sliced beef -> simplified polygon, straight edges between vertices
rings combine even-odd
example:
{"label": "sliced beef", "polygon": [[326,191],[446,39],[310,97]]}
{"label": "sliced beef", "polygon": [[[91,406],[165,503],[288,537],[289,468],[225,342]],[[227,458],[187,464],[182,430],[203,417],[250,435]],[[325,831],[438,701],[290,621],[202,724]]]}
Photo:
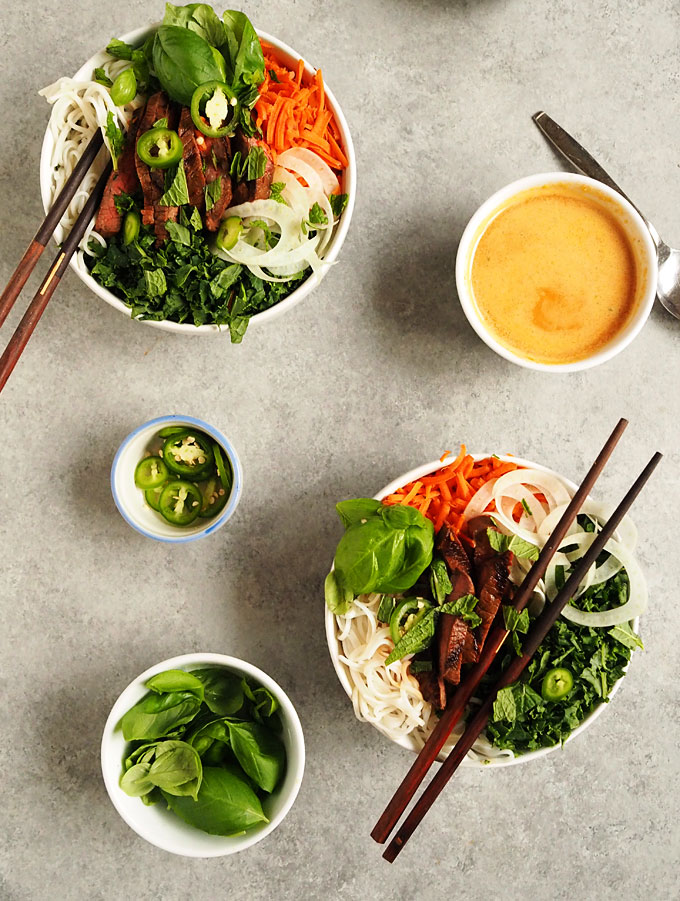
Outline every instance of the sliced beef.
{"label": "sliced beef", "polygon": [[[472,641],[470,629],[461,617],[443,613],[439,618],[437,626],[437,641],[439,672],[449,685],[459,684],[461,664],[465,661],[465,649]],[[452,587],[445,601],[454,601],[469,594],[475,594],[471,574],[471,565],[470,560],[463,546],[454,531],[444,526],[437,535],[435,549],[445,561]]]}
{"label": "sliced beef", "polygon": [[[253,137],[246,136],[241,129],[237,127],[233,140],[233,152],[240,151],[242,160],[246,159],[250,151],[255,147],[259,147],[265,152],[267,159],[264,173],[260,178],[239,184],[234,191],[235,198],[238,190],[240,196],[236,203],[261,199],[266,199],[270,198],[274,167],[274,162],[269,148],[264,142]],[[246,196],[240,199],[244,195],[243,184],[247,192]]]}
{"label": "sliced beef", "polygon": [[509,599],[512,594],[512,585],[509,576],[514,556],[509,550],[499,555],[491,546],[487,533],[490,522],[481,518],[473,522],[471,530],[475,543],[473,562],[474,578],[477,589],[476,593],[479,600],[475,610],[483,621],[473,632],[477,645],[476,660],[478,659],[490,628],[502,602]]}
{"label": "sliced beef", "polygon": [[205,184],[209,186],[219,179],[221,184],[221,188],[219,197],[209,211],[206,211],[204,218],[206,228],[210,231],[215,231],[219,228],[224,212],[232,203],[232,184],[229,172],[231,159],[231,144],[228,138],[211,138],[201,135],[197,141],[203,161]]}
{"label": "sliced beef", "polygon": [[204,208],[204,190],[206,181],[203,169],[203,159],[199,150],[197,138],[201,133],[196,131],[189,107],[183,107],[180,117],[178,132],[183,144],[183,158],[190,203],[197,207],[200,213]]}
{"label": "sliced beef", "polygon": [[115,201],[116,196],[122,193],[134,194],[138,191],[140,186],[135,164],[135,148],[138,126],[141,115],[141,109],[133,115],[127,134],[126,143],[122,153],[118,160],[118,168],[109,176],[95,222],[95,230],[105,238],[109,238],[121,231],[123,217],[116,208]]}
{"label": "sliced beef", "polygon": [[444,679],[432,670],[428,671],[422,671],[415,674],[423,698],[438,710],[443,710],[446,706],[446,692]]}
{"label": "sliced beef", "polygon": [[[144,207],[142,213],[142,222],[147,225],[153,224],[157,245],[168,237],[166,226],[167,221],[176,221],[179,211],[178,207],[163,206],[158,203],[164,191],[165,170],[149,167],[135,154],[136,170],[144,196]],[[144,134],[160,119],[167,119],[169,129],[177,128],[178,112],[176,105],[171,102],[165,93],[161,91],[151,96],[147,102],[138,130],[138,135]]]}

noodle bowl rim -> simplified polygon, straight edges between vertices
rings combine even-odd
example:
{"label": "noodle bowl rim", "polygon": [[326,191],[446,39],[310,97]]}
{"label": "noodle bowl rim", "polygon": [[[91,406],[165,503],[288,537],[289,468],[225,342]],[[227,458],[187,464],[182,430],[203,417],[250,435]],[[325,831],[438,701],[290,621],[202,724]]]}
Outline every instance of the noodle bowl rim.
{"label": "noodle bowl rim", "polygon": [[[352,687],[348,674],[350,669],[338,659],[342,652],[338,636],[337,618],[325,605],[325,627],[327,643],[332,663],[339,681],[351,701]],[[467,755],[461,765],[485,769],[509,766],[528,762],[535,760],[562,749],[563,745],[558,744],[550,747],[542,748],[512,757],[502,757],[491,759],[472,759]],[[439,459],[415,468],[394,480],[374,495],[375,500],[380,500],[407,484],[441,469],[448,464]],[[541,470],[558,478],[573,492],[577,489],[577,485],[549,467],[512,455],[497,455],[501,460],[515,463],[524,468]],[[591,726],[609,704],[603,700],[567,738],[565,744],[571,741]],[[399,739],[392,739],[385,735],[392,742],[413,753],[418,753],[419,749],[409,734]],[[612,687],[608,697],[609,703],[619,689],[630,665],[630,660],[624,670],[624,674]],[[476,460],[486,458],[489,454],[470,454]],[[442,762],[447,755],[442,752],[438,758]],[[634,621],[634,629],[638,629],[639,618]],[[384,735],[376,724],[369,724]]]}
{"label": "noodle bowl rim", "polygon": [[[333,113],[340,131],[342,144],[349,163],[341,177],[342,191],[348,194],[348,202],[322,259],[324,270],[319,273],[310,272],[309,276],[288,296],[273,306],[250,317],[250,324],[261,323],[280,315],[299,303],[317,287],[339,254],[349,229],[356,198],[356,157],[348,124],[341,107],[330,88],[323,82],[328,106]],[[123,301],[98,283],[88,272],[80,251],[71,258],[69,265],[78,277],[93,293],[130,319],[132,310]],[[48,120],[41,151],[39,174],[42,204],[46,214],[50,206],[51,153],[55,143]],[[140,319],[136,320],[154,328],[187,335],[229,334],[229,327],[207,324],[198,326],[166,320],[156,321]],[[301,58],[305,63],[304,74],[309,78],[314,76],[316,69],[292,47],[268,33],[255,28],[259,38],[273,47],[282,61],[295,67]],[[161,21],[127,33],[120,38],[127,43],[135,44],[143,41],[160,27]],[[91,80],[93,69],[101,63],[102,48],[85,62],[72,77],[76,80],[81,79]]]}

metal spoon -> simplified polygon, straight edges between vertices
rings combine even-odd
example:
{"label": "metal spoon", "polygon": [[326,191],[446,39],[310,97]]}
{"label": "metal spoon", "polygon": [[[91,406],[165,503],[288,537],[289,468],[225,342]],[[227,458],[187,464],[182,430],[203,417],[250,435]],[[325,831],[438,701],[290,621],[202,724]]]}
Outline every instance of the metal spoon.
{"label": "metal spoon", "polygon": [[645,223],[657,248],[658,267],[657,298],[667,311],[680,320],[680,251],[671,248],[662,241],[653,225],[632,202],[624,192],[586,150],[545,112],[541,111],[533,115],[532,119],[553,147],[578,171],[607,185],[619,193],[630,202],[640,215]]}

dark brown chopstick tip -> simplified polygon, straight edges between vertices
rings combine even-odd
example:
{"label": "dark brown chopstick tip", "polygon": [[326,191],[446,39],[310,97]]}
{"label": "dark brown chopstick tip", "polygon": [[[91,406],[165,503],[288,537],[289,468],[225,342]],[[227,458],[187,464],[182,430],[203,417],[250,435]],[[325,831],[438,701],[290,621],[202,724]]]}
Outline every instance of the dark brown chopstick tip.
{"label": "dark brown chopstick tip", "polygon": [[547,114],[543,111],[541,110],[533,114],[532,119],[534,122],[538,122],[538,120]]}

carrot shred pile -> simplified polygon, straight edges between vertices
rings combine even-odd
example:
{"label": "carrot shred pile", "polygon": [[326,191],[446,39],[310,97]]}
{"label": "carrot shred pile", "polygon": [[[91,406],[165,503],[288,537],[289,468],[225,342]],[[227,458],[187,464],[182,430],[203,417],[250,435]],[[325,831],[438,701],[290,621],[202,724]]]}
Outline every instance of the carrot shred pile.
{"label": "carrot shred pile", "polygon": [[[432,474],[410,483],[383,499],[384,504],[413,506],[434,523],[435,534],[444,525],[450,526],[463,541],[471,542],[463,530],[465,521],[463,513],[469,501],[478,490],[488,481],[520,467],[514,463],[501,460],[497,457],[488,457],[476,461],[467,452],[465,445],[461,445],[460,453],[454,460]],[[515,511],[518,519],[522,512],[521,504],[517,504],[520,509]],[[441,458],[442,463],[451,452],[447,452]]]}
{"label": "carrot shred pile", "polygon": [[304,147],[316,153],[334,170],[341,171],[347,167],[348,161],[342,149],[340,132],[332,112],[326,106],[326,96],[321,70],[317,70],[311,81],[303,84],[304,61],[299,60],[296,72],[278,62],[273,48],[262,42],[265,64],[265,79],[259,87],[260,96],[255,104],[256,120],[266,142],[275,152],[280,153],[293,147]]}

